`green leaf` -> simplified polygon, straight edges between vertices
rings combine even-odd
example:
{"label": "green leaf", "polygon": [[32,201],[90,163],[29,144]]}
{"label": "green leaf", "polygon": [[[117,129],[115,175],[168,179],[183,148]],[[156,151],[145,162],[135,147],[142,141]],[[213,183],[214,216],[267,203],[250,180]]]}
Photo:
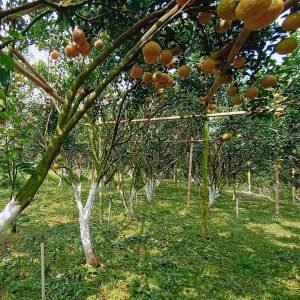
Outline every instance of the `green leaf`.
{"label": "green leaf", "polygon": [[13,71],[14,69],[14,63],[13,59],[10,56],[6,55],[2,55],[4,56],[0,56],[0,66],[2,66],[6,67],[7,70]]}
{"label": "green leaf", "polygon": [[5,120],[9,120],[11,116],[9,113],[5,112],[0,112],[0,118]]}
{"label": "green leaf", "polygon": [[6,99],[6,94],[4,89],[0,89],[0,99],[5,101]]}
{"label": "green leaf", "polygon": [[30,175],[34,172],[35,168],[34,169],[34,164],[30,163],[21,162],[17,164],[17,168],[18,170]]}
{"label": "green leaf", "polygon": [[9,32],[8,32],[10,36],[16,39],[23,40],[25,39],[23,35],[19,32],[13,30],[9,30]]}
{"label": "green leaf", "polygon": [[0,68],[0,82],[3,86],[7,86],[9,83],[10,78],[9,74],[10,73],[5,70]]}
{"label": "green leaf", "polygon": [[19,155],[22,153],[23,149],[18,147],[19,148],[15,148],[10,151],[10,155],[12,159],[16,159],[18,156]]}

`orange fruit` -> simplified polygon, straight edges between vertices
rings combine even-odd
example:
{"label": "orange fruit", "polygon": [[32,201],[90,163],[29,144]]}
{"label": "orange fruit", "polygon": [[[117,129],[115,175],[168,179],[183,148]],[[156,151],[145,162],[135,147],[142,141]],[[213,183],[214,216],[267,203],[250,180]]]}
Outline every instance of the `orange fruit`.
{"label": "orange fruit", "polygon": [[162,73],[161,77],[160,82],[165,83],[169,80],[168,79],[169,75],[166,73]]}
{"label": "orange fruit", "polygon": [[231,100],[232,105],[239,105],[243,103],[243,99],[242,96],[238,95],[236,95],[232,97]]}
{"label": "orange fruit", "polygon": [[258,18],[262,16],[267,10],[271,4],[273,0],[241,0],[238,4],[235,11],[237,18],[243,21],[247,21],[247,19],[252,18]]}
{"label": "orange fruit", "polygon": [[137,65],[133,67],[130,72],[130,77],[134,78],[132,79],[137,79],[141,77],[142,77],[143,73],[143,71],[142,67],[141,67]]}
{"label": "orange fruit", "polygon": [[190,67],[189,67],[186,65],[181,65],[183,66],[179,67],[178,72],[179,76],[184,78],[185,77],[189,76],[189,75],[191,71]]}
{"label": "orange fruit", "polygon": [[153,82],[153,76],[151,72],[145,72],[142,77],[142,81],[145,83],[149,83]]}
{"label": "orange fruit", "polygon": [[217,107],[217,104],[212,102],[213,103],[209,103],[208,108],[210,111],[214,111]]}
{"label": "orange fruit", "polygon": [[230,141],[232,138],[232,134],[230,133],[224,133],[222,136],[222,140],[225,141]]}
{"label": "orange fruit", "polygon": [[206,24],[212,19],[213,15],[212,13],[204,12],[200,12],[197,17],[197,20],[200,25],[204,25]]}
{"label": "orange fruit", "polygon": [[277,53],[281,55],[286,55],[293,52],[297,47],[298,46],[298,42],[296,38],[292,37],[288,37],[279,42],[275,47],[276,54]]}
{"label": "orange fruit", "polygon": [[215,29],[217,33],[224,33],[228,31],[231,26],[231,21],[224,20],[220,19],[217,23],[215,27]]}
{"label": "orange fruit", "polygon": [[217,8],[217,13],[220,18],[224,20],[231,21],[235,20],[237,18],[235,12],[238,2],[235,0],[221,0],[218,5]]}
{"label": "orange fruit", "polygon": [[283,0],[272,0],[271,4],[265,12],[265,13],[258,18],[254,17],[249,18],[248,20],[245,20],[245,27],[248,29],[253,31],[265,28],[274,22],[283,11],[284,9],[284,4]]}
{"label": "orange fruit", "polygon": [[152,106],[150,109],[152,113],[153,111],[153,113],[157,111],[158,107],[157,109],[157,106]]}
{"label": "orange fruit", "polygon": [[174,84],[174,80],[173,82],[172,76],[171,78],[168,74],[168,78],[166,84],[167,87],[172,87]]}
{"label": "orange fruit", "polygon": [[216,66],[216,61],[213,59],[209,57],[208,57],[204,59],[200,62],[199,62],[198,66],[203,72],[207,73],[212,71]]}
{"label": "orange fruit", "polygon": [[164,50],[160,53],[159,60],[162,65],[167,65],[172,62],[173,57],[173,53],[169,50]]}
{"label": "orange fruit", "polygon": [[70,44],[68,45],[64,48],[64,52],[67,57],[71,58],[75,58],[79,54],[78,50],[74,44]]}
{"label": "orange fruit", "polygon": [[90,53],[91,49],[91,48],[90,44],[86,41],[85,42],[77,46],[78,51],[81,55],[86,56]]}
{"label": "orange fruit", "polygon": [[50,53],[50,55],[51,59],[56,60],[58,59],[60,55],[58,51],[54,50]]}
{"label": "orange fruit", "polygon": [[146,43],[142,50],[145,62],[149,64],[155,64],[159,56],[161,51],[161,47],[160,46],[157,42],[153,41],[149,41],[151,42]]}
{"label": "orange fruit", "polygon": [[78,29],[74,30],[72,34],[72,38],[74,42],[75,43],[79,45],[80,45],[86,42],[86,39],[85,34],[81,29]]}
{"label": "orange fruit", "polygon": [[296,12],[286,17],[286,18],[283,22],[281,27],[282,31],[292,31],[297,30],[300,26],[300,12]]}
{"label": "orange fruit", "polygon": [[263,88],[267,88],[275,86],[277,83],[277,77],[273,75],[267,75],[261,79],[260,84]]}
{"label": "orange fruit", "polygon": [[17,72],[14,76],[16,80],[16,81],[20,81],[22,78],[20,74],[18,73]]}
{"label": "orange fruit", "polygon": [[100,39],[96,41],[94,45],[96,49],[100,49],[98,50],[103,49],[104,45],[104,44],[103,40]]}
{"label": "orange fruit", "polygon": [[235,96],[237,93],[237,87],[233,86],[231,86],[227,89],[226,94],[229,96]]}
{"label": "orange fruit", "polygon": [[199,99],[201,103],[205,103],[207,100],[207,96],[200,96]]}
{"label": "orange fruit", "polygon": [[156,82],[160,82],[162,77],[162,72],[158,71],[156,72],[154,72],[153,77],[153,81]]}
{"label": "orange fruit", "polygon": [[259,90],[257,87],[250,87],[246,89],[245,92],[245,96],[251,99],[256,98],[259,94],[260,91]]}
{"label": "orange fruit", "polygon": [[238,69],[242,68],[245,65],[246,61],[244,57],[242,56],[238,56],[240,57],[235,58],[232,64],[234,68]]}

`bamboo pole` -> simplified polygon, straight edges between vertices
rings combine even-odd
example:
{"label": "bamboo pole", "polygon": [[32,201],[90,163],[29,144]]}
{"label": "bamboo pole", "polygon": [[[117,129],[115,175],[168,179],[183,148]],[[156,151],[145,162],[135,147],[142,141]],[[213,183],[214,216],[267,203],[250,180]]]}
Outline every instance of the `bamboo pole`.
{"label": "bamboo pole", "polygon": [[187,202],[187,207],[190,207],[191,191],[192,176],[192,172],[193,154],[193,149],[194,145],[193,141],[193,137],[191,135],[190,140],[189,158],[189,164],[188,181],[188,185]]}
{"label": "bamboo pole", "polygon": [[[169,121],[175,120],[194,119],[200,119],[208,117],[210,118],[214,118],[230,116],[248,115],[252,112],[246,111],[236,111],[234,112],[213,113],[206,114],[208,115],[202,114],[197,114],[178,116],[168,116],[164,117],[148,118],[137,119],[127,120],[121,120],[120,123],[141,123],[148,122]],[[98,122],[97,125],[111,124],[115,124],[115,121],[108,121],[104,122]]]}

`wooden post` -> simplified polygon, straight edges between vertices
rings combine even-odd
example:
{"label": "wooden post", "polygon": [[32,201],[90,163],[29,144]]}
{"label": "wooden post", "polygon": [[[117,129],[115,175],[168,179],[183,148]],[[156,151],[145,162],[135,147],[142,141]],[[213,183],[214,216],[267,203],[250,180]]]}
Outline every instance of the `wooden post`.
{"label": "wooden post", "polygon": [[208,236],[208,216],[209,208],[208,204],[209,202],[208,179],[208,170],[209,148],[209,123],[208,119],[205,119],[203,126],[203,140],[202,157],[202,161],[201,178],[202,184],[200,190],[201,203],[200,210],[200,234],[201,238],[207,240]]}
{"label": "wooden post", "polygon": [[274,187],[275,193],[275,211],[276,215],[279,215],[279,191],[280,187],[279,176],[279,167],[280,163],[279,160],[276,160],[274,165],[275,173],[275,183]]}
{"label": "wooden post", "polygon": [[44,300],[46,299],[45,292],[45,263],[44,246],[44,238],[42,235],[41,240],[41,245],[40,243],[41,251],[41,280],[42,296],[42,300]]}
{"label": "wooden post", "polygon": [[294,205],[296,203],[295,198],[296,200],[296,194],[295,179],[295,168],[292,168],[292,197],[293,203]]}
{"label": "wooden post", "polygon": [[252,186],[251,181],[251,174],[250,161],[248,161],[248,192],[250,195]]}
{"label": "wooden post", "polygon": [[175,162],[173,166],[173,181],[175,184],[177,188],[177,162]]}
{"label": "wooden post", "polygon": [[193,154],[193,149],[194,145],[193,141],[193,137],[190,137],[190,142],[189,159],[189,164],[188,181],[188,185],[187,202],[187,207],[190,207],[191,188],[192,178],[192,172]]}

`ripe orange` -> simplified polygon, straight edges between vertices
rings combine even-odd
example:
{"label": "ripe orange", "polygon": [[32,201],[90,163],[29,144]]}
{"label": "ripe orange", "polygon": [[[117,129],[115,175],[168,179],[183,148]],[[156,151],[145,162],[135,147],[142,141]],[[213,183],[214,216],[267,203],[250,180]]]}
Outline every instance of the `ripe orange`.
{"label": "ripe orange", "polygon": [[198,66],[203,72],[207,73],[212,71],[216,66],[216,61],[213,59],[209,57],[206,58],[199,62]]}
{"label": "ripe orange", "polygon": [[232,134],[230,133],[224,133],[222,136],[222,140],[225,141],[230,141],[232,138]]}
{"label": "ripe orange", "polygon": [[206,24],[212,19],[213,15],[212,13],[204,12],[200,12],[197,17],[197,20],[200,25],[204,25]]}
{"label": "ripe orange", "polygon": [[168,74],[168,78],[166,84],[167,87],[172,87],[174,84],[174,80],[173,82],[172,76],[171,78]]}
{"label": "ripe orange", "polygon": [[224,33],[228,31],[231,26],[231,21],[224,20],[220,19],[217,24],[216,23],[215,29],[217,33]]}
{"label": "ripe orange", "polygon": [[273,75],[267,75],[261,79],[260,83],[263,88],[267,88],[275,86],[277,83],[277,77]]}
{"label": "ripe orange", "polygon": [[207,96],[200,96],[199,99],[201,103],[205,103],[207,99]]}
{"label": "ripe orange", "polygon": [[235,9],[236,9],[238,2],[235,0],[221,0],[217,7],[217,13],[220,18],[228,21],[232,21],[236,19]]}
{"label": "ripe orange", "polygon": [[87,56],[90,52],[91,51],[91,47],[89,43],[87,41],[83,43],[79,45],[78,44],[77,50],[78,48],[79,53],[83,55],[83,56]]}
{"label": "ripe orange", "polygon": [[142,50],[145,62],[149,64],[155,64],[159,56],[161,51],[161,47],[160,46],[157,42],[153,41],[151,41],[146,44],[145,45]]}
{"label": "ripe orange", "polygon": [[153,111],[153,113],[157,111],[158,107],[157,106],[152,106],[150,109],[152,113]]}
{"label": "ripe orange", "polygon": [[173,57],[173,53],[169,50],[164,50],[160,53],[159,60],[162,65],[167,65],[172,62]]}
{"label": "ripe orange", "polygon": [[233,86],[231,86],[227,89],[226,94],[229,96],[235,96],[237,93],[237,87]]}
{"label": "ripe orange", "polygon": [[275,21],[282,12],[283,12],[284,8],[284,4],[283,0],[272,0],[271,4],[265,12],[264,14],[257,18],[258,17],[252,17],[247,20],[245,20],[245,27],[248,29],[253,31],[265,28]]}
{"label": "ripe orange", "polygon": [[72,34],[72,38],[74,42],[75,43],[79,45],[80,45],[87,41],[86,40],[85,34],[81,29],[78,29],[74,30]]}
{"label": "ripe orange", "polygon": [[79,54],[78,50],[74,44],[70,44],[68,45],[64,48],[64,52],[67,57],[71,58],[75,58]]}
{"label": "ripe orange", "polygon": [[151,72],[146,72],[143,74],[142,81],[145,83],[149,83],[153,82],[153,76]]}
{"label": "ripe orange", "polygon": [[238,95],[236,95],[232,97],[231,101],[232,105],[239,105],[243,103],[243,100],[242,96]]}
{"label": "ripe orange", "polygon": [[189,76],[189,75],[191,71],[190,67],[189,67],[186,65],[181,65],[183,66],[179,67],[178,72],[179,76],[184,78],[185,77]]}
{"label": "ripe orange", "polygon": [[96,49],[103,49],[104,45],[104,44],[103,40],[100,39],[96,41],[94,45]]}
{"label": "ripe orange", "polygon": [[58,59],[60,55],[58,51],[54,50],[50,53],[50,55],[51,59],[56,60]]}
{"label": "ripe orange", "polygon": [[275,46],[275,50],[278,54],[282,55],[286,55],[292,52],[297,48],[298,44],[298,42],[296,38],[292,37],[287,37],[289,38],[286,38],[281,41]]}
{"label": "ripe orange", "polygon": [[209,103],[208,108],[210,111],[214,111],[217,107],[217,104],[212,102],[213,103]]}
{"label": "ripe orange", "polygon": [[20,81],[22,78],[20,74],[18,73],[17,72],[14,76],[16,80],[16,81]]}
{"label": "ripe orange", "polygon": [[267,10],[271,4],[272,0],[241,0],[238,4],[235,11],[237,18],[243,21],[246,21],[252,18],[258,18],[264,14]]}
{"label": "ripe orange", "polygon": [[156,82],[160,82],[162,77],[162,72],[158,71],[156,72],[154,72],[153,77],[153,81]]}
{"label": "ripe orange", "polygon": [[259,90],[257,87],[250,87],[246,89],[245,92],[245,96],[251,99],[256,98],[259,94],[260,91]]}
{"label": "ripe orange", "polygon": [[292,31],[297,30],[300,26],[300,12],[297,12],[292,14],[287,17],[286,18],[282,24],[281,30],[282,29],[284,31]]}
{"label": "ripe orange", "polygon": [[134,78],[132,79],[137,79],[141,77],[142,77],[143,73],[143,71],[142,67],[141,67],[137,65],[133,67],[130,72],[130,77]]}
{"label": "ripe orange", "polygon": [[232,64],[234,68],[238,69],[242,68],[245,65],[246,61],[244,57],[242,56],[238,56],[240,57],[235,58]]}
{"label": "ripe orange", "polygon": [[166,73],[162,73],[160,81],[162,83],[167,83],[169,75]]}

